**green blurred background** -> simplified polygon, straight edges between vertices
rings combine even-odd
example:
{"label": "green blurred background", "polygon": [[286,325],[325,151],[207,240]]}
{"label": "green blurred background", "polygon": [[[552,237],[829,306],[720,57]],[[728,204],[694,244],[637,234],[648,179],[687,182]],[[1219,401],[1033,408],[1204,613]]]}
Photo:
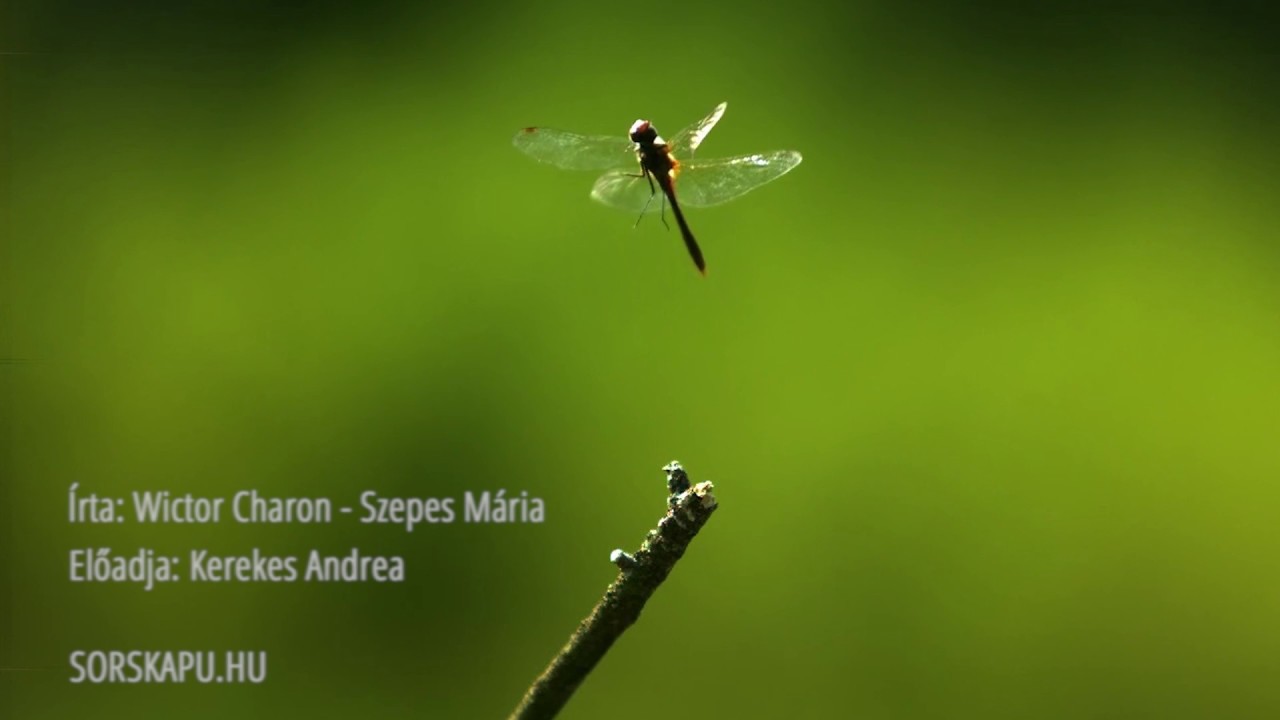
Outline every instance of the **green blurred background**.
{"label": "green blurred background", "polygon": [[[1275,717],[1280,711],[1279,379],[1276,40],[1264,6],[1160,5],[1158,11],[1111,7],[799,2],[366,4],[192,3],[18,3],[3,24],[4,176],[1,356],[7,509],[4,662],[3,678],[13,718],[504,717],[615,575],[608,551],[635,548],[664,510],[663,463],[678,457],[696,480],[714,479],[722,507],[641,617],[579,690],[562,717],[849,717],[890,718]],[[785,178],[729,206],[688,213],[711,268],[698,278],[676,233],[589,202],[590,176],[537,165],[510,147],[512,133],[528,124],[619,135],[639,116],[670,133],[724,100],[731,104],[703,155],[796,148],[806,161]],[[106,495],[151,488],[223,496],[244,488],[352,502],[362,490],[423,497],[501,488],[544,498],[547,522],[529,526],[239,526],[69,526],[64,503],[70,482]],[[69,548],[104,545],[131,550],[300,553],[312,548],[404,555],[409,578],[401,585],[73,585],[66,580]],[[71,648],[267,649],[270,677],[263,686],[70,686]]]}

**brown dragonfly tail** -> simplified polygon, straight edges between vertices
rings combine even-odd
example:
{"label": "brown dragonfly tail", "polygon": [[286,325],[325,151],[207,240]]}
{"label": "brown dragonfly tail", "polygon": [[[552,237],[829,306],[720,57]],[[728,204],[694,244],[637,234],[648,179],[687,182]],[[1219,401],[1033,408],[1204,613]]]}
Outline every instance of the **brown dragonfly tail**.
{"label": "brown dragonfly tail", "polygon": [[700,249],[684,217],[673,190],[669,182],[662,182],[663,189],[669,201],[681,231],[684,242],[689,253],[700,273],[706,275],[706,265]]}

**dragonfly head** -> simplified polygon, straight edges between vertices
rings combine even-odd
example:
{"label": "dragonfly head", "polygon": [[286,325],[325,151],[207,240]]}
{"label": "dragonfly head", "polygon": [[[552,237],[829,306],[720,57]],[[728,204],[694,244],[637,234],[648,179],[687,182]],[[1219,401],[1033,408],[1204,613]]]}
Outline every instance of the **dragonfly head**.
{"label": "dragonfly head", "polygon": [[640,143],[653,143],[659,138],[656,129],[652,127],[649,121],[643,120],[638,120],[631,126],[630,133],[630,138],[633,142]]}

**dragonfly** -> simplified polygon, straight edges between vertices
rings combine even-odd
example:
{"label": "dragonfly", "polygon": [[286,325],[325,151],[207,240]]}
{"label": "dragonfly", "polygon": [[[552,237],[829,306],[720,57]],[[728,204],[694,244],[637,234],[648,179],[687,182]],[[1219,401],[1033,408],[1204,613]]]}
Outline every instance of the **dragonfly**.
{"label": "dragonfly", "polygon": [[705,275],[707,266],[681,207],[708,207],[728,202],[780,177],[798,165],[802,159],[800,152],[785,150],[702,160],[694,154],[726,112],[727,102],[722,102],[708,115],[672,136],[670,141],[664,140],[650,121],[641,119],[632,124],[626,136],[594,136],[541,127],[524,128],[513,137],[515,147],[539,161],[568,170],[609,170],[595,181],[590,195],[596,201],[621,209],[640,213],[637,224],[647,212],[659,211],[665,226],[665,206],[670,204],[687,250],[699,272]]}

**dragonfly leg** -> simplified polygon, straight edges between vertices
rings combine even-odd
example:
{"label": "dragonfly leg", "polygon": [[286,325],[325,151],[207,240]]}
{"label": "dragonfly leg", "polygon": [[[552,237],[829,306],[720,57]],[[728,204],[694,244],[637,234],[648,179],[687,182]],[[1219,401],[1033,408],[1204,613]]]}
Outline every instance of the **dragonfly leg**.
{"label": "dragonfly leg", "polygon": [[[633,228],[637,227],[644,216],[655,194],[657,193],[652,176],[647,171],[641,175],[637,175],[634,177],[643,177],[650,183],[651,195],[646,201],[645,205],[640,214]],[[666,226],[665,217],[663,219],[664,226]],[[665,195],[663,199],[665,202]]]}

